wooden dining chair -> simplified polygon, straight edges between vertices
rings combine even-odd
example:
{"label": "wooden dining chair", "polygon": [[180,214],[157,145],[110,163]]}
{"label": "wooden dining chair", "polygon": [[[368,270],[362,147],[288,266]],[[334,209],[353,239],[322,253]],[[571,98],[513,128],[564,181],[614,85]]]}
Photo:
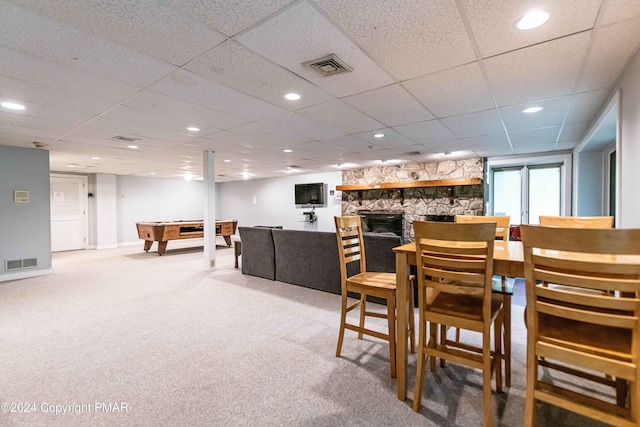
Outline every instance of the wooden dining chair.
{"label": "wooden dining chair", "polygon": [[614,216],[581,216],[583,217],[575,216],[546,216],[540,215],[539,218],[540,225],[545,226],[552,226],[570,228],[613,228]]}
{"label": "wooden dining chair", "polygon": [[[502,294],[503,299],[504,317],[502,336],[503,359],[505,364],[504,377],[506,387],[511,387],[511,294],[504,292]],[[496,240],[508,241],[509,230],[510,226],[510,216],[483,216],[461,215],[455,215],[455,222],[460,223],[496,223],[496,231],[495,236]],[[504,276],[494,276],[492,281],[500,280],[499,284],[493,282],[493,289],[506,289],[507,278]],[[460,330],[456,328],[455,335],[456,341],[460,341]],[[446,339],[446,328],[443,328],[444,335],[443,339]]]}
{"label": "wooden dining chair", "polygon": [[[522,225],[521,230],[525,263],[527,341],[527,371],[525,417],[525,426],[534,426],[535,401],[543,401],[606,423],[619,426],[640,426],[640,416],[640,284],[640,229],[592,229]],[[623,379],[629,386],[629,393],[624,402],[613,403],[611,395],[584,393],[585,388],[570,387],[576,380],[567,379],[567,375],[600,382],[603,377]],[[563,377],[554,383],[551,369],[540,376],[541,359],[551,361],[563,367]],[[545,286],[547,282],[561,286]]]}
{"label": "wooden dining chair", "polygon": [[[492,425],[492,410],[491,377],[495,373],[497,390],[501,390],[501,383],[499,362],[501,357],[501,338],[494,332],[495,343],[493,352],[491,348],[491,326],[495,324],[496,331],[500,330],[502,320],[501,299],[492,296],[493,249],[495,236],[495,223],[468,224],[437,222],[423,222],[415,221],[414,226],[418,275],[419,323],[417,368],[413,407],[417,413],[422,405],[422,392],[426,361],[430,356],[431,370],[435,370],[435,357],[479,369],[483,371],[483,392],[484,426]],[[448,325],[481,334],[481,347],[449,341],[438,342],[438,325]],[[427,340],[427,321],[429,325],[429,336]]]}
{"label": "wooden dining chair", "polygon": [[[415,328],[413,312],[413,291],[407,292],[408,301],[396,302],[396,274],[385,272],[368,272],[366,268],[366,260],[361,221],[360,216],[335,216],[336,233],[340,263],[342,304],[339,336],[336,353],[336,357],[340,357],[345,329],[356,331],[360,340],[366,334],[389,342],[391,377],[396,378],[396,304],[403,303],[408,305],[410,315],[407,323],[401,326],[407,328],[411,351],[415,353]],[[370,295],[386,300],[387,306],[387,314],[367,310],[367,299]],[[388,329],[386,333],[367,328],[365,322],[366,316],[387,319]],[[360,307],[359,324],[355,325],[347,322],[347,312]],[[349,264],[358,263],[359,271],[354,274],[350,274]],[[359,298],[349,306],[349,293],[359,294]]]}

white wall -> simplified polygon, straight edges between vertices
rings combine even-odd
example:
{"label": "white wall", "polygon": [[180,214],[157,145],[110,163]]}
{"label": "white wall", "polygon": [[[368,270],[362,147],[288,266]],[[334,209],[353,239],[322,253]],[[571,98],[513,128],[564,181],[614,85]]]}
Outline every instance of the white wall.
{"label": "white wall", "polygon": [[93,190],[93,195],[95,210],[95,231],[95,248],[102,249],[117,247],[118,241],[117,188],[117,180],[115,175],[103,174],[95,174],[95,184]]}
{"label": "white wall", "polygon": [[619,172],[620,182],[620,189],[619,200],[621,200],[619,212],[620,216],[617,223],[621,228],[640,228],[640,198],[638,194],[638,185],[640,181],[640,52],[638,52],[628,66],[615,91],[621,89],[622,108],[620,118],[620,150],[617,154],[620,160],[620,168]]}
{"label": "white wall", "polygon": [[[10,280],[44,274],[51,271],[50,181],[49,174],[49,153],[45,150],[5,146],[0,145],[0,281]],[[19,260],[37,258],[37,267],[21,270],[5,271],[5,261],[10,260]],[[29,194],[29,203],[14,203],[14,190],[27,190]]]}
{"label": "white wall", "polygon": [[[334,216],[341,214],[341,201],[334,198],[329,192],[342,183],[342,171],[337,172],[297,175],[288,175],[284,177],[256,180],[230,182],[217,184],[217,205],[218,218],[223,220],[232,219],[238,220],[238,226],[274,225],[280,225],[287,229],[329,231],[335,231]],[[325,204],[315,208],[318,219],[315,223],[306,222],[303,212],[310,211],[311,207],[300,207],[294,204],[294,185],[301,183],[315,183],[322,182],[326,184]],[[252,203],[255,195],[258,203]]]}
{"label": "white wall", "polygon": [[576,185],[574,186],[576,193],[576,216],[598,216],[603,215],[603,185],[604,179],[603,172],[603,157],[602,152],[596,151],[591,152],[579,152],[579,160],[576,164]]}
{"label": "white wall", "polygon": [[116,183],[117,225],[118,233],[117,240],[119,244],[133,244],[141,242],[138,237],[135,223],[141,221],[203,220],[203,181],[189,181],[182,179],[173,179],[151,178],[131,176],[117,176]]}

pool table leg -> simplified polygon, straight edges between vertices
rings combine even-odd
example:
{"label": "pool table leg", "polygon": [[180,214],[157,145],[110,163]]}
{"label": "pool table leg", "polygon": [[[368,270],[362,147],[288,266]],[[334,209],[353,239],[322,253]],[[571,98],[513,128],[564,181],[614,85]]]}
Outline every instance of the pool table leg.
{"label": "pool table leg", "polygon": [[153,241],[145,240],[144,244],[144,248],[145,252],[148,252],[151,247],[153,243]]}
{"label": "pool table leg", "polygon": [[227,235],[223,236],[223,237],[228,247],[231,247],[231,236]]}
{"label": "pool table leg", "polygon": [[168,241],[159,241],[158,244],[158,255],[161,255],[165,253]]}

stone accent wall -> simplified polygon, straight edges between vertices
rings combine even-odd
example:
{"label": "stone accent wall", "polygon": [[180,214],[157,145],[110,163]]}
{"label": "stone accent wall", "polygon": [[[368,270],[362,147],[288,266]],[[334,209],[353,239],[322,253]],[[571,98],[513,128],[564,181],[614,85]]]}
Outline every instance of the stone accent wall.
{"label": "stone accent wall", "polygon": [[[454,215],[459,214],[484,215],[484,185],[473,185],[471,186],[439,187],[409,188],[404,190],[404,202],[401,204],[402,194],[401,190],[389,189],[362,190],[362,202],[360,206],[357,191],[344,191],[342,195],[342,215],[354,215],[360,210],[368,210],[404,213],[403,228],[403,237],[406,242],[413,240],[413,221],[425,219],[426,215]],[[388,182],[399,182],[464,178],[483,178],[484,162],[482,158],[426,163],[418,163],[343,171],[342,178],[343,184],[374,184]],[[449,198],[452,193],[453,199]]]}

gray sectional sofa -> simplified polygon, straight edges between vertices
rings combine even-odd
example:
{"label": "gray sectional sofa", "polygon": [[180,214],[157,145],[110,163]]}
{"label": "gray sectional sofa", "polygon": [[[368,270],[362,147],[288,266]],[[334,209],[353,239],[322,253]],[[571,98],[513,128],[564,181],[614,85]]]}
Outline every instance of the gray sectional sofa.
{"label": "gray sectional sofa", "polygon": [[[335,232],[308,231],[253,227],[238,227],[242,245],[242,273],[339,294],[341,293],[339,261],[336,237]],[[367,260],[367,270],[372,271],[395,272],[395,255],[392,248],[402,244],[402,238],[391,233],[364,233],[365,252]],[[358,267],[354,264],[350,273],[356,273]]]}

